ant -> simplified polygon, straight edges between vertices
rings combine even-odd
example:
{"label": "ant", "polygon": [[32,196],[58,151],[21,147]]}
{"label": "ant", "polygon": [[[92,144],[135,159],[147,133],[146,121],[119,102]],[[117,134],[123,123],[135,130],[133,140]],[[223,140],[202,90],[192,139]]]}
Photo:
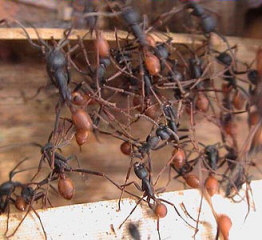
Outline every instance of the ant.
{"label": "ant", "polygon": [[19,188],[23,189],[24,185],[23,183],[17,181],[13,181],[13,177],[18,173],[21,172],[26,171],[29,169],[15,171],[21,164],[27,160],[29,159],[25,158],[16,165],[9,173],[9,180],[5,182],[0,185],[0,214],[1,214],[7,211],[7,222],[5,234],[6,235],[8,231],[9,219],[10,207],[10,203],[14,203],[13,204],[16,202],[12,195],[15,193],[16,189]]}
{"label": "ant", "polygon": [[[149,177],[149,173],[144,164],[144,163],[139,162],[135,162],[133,166],[136,176],[142,181],[142,185],[141,187],[135,182],[126,183],[120,187],[125,187],[134,184],[135,187],[139,190],[143,192],[143,196],[139,199],[135,206],[119,227],[120,229],[125,222],[126,222],[129,217],[135,210],[138,205],[143,201],[145,197],[149,207],[150,208],[152,209],[157,217],[157,228],[159,239],[161,239],[160,237],[159,224],[159,219],[165,217],[167,214],[167,210],[166,206],[162,203],[160,202],[164,202],[170,205],[174,208],[176,212],[187,225],[194,228],[193,226],[192,226],[183,218],[174,204],[166,200],[159,198],[155,197],[154,189]],[[153,200],[153,203],[150,202],[150,200]]]}
{"label": "ant", "polygon": [[62,102],[68,102],[71,98],[71,93],[68,85],[70,82],[70,75],[68,69],[68,64],[66,56],[62,49],[68,42],[68,38],[71,33],[71,28],[64,31],[65,38],[60,40],[55,46],[51,46],[41,39],[37,31],[35,29],[39,41],[41,45],[34,43],[27,32],[25,28],[21,23],[17,22],[25,33],[28,40],[31,45],[36,48],[41,50],[44,55],[46,59],[46,69],[49,77],[51,81],[59,90]]}
{"label": "ant", "polygon": [[[39,201],[37,200],[43,199],[41,200],[47,199],[51,207],[52,207],[52,205],[45,192],[41,190],[42,186],[48,183],[47,179],[45,179],[38,183],[35,183],[23,184],[20,195],[16,195],[16,198],[14,203],[16,208],[21,211],[25,211],[27,209],[26,213],[25,214],[20,222],[13,232],[13,233],[6,237],[10,238],[15,235],[15,234],[31,210],[33,210],[33,211],[39,220],[42,229],[45,237],[45,239],[47,239],[47,235],[43,224],[39,215],[33,206],[33,203]],[[35,190],[29,185],[36,185],[36,186]],[[50,180],[55,180],[55,177]]]}

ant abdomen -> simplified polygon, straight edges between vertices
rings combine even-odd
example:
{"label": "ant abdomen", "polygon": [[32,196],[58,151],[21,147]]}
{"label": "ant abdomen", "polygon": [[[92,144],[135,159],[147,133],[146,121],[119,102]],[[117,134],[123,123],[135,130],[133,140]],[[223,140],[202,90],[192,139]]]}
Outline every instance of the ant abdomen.
{"label": "ant abdomen", "polygon": [[162,203],[157,203],[154,210],[155,214],[158,218],[164,218],[167,214],[167,207]]}
{"label": "ant abdomen", "polygon": [[161,68],[160,62],[158,58],[153,54],[150,52],[146,52],[145,55],[145,66],[148,71],[150,75],[155,76],[160,72]]}
{"label": "ant abdomen", "polygon": [[75,134],[76,141],[79,146],[80,146],[86,143],[87,142],[90,135],[90,131],[85,129],[77,129],[77,130]]}
{"label": "ant abdomen", "polygon": [[77,129],[93,130],[92,129],[92,121],[88,113],[82,109],[78,109],[76,110],[72,110],[72,120]]}
{"label": "ant abdomen", "polygon": [[65,175],[61,175],[59,176],[58,185],[58,190],[60,194],[63,198],[67,200],[71,200],[74,194],[74,186],[72,180],[70,178],[63,176]]}
{"label": "ant abdomen", "polygon": [[15,206],[18,210],[22,211],[26,211],[25,210],[27,206],[27,203],[25,201],[23,197],[19,196],[18,196],[15,201]]}
{"label": "ant abdomen", "polygon": [[188,186],[190,186],[192,188],[199,188],[200,186],[200,181],[198,177],[196,175],[192,174],[186,174],[184,177],[185,180]]}
{"label": "ant abdomen", "polygon": [[131,147],[131,143],[127,142],[123,142],[120,147],[122,153],[126,155],[130,155],[131,153],[132,148]]}
{"label": "ant abdomen", "polygon": [[172,154],[172,157],[173,159],[171,164],[179,171],[186,163],[186,158],[184,150],[180,148],[176,148],[176,150],[175,148]]}
{"label": "ant abdomen", "polygon": [[222,214],[217,217],[217,219],[218,229],[221,233],[224,239],[227,240],[229,239],[229,233],[232,226],[232,222],[230,218],[227,215],[223,214]]}
{"label": "ant abdomen", "polygon": [[97,37],[95,41],[95,47],[97,51],[99,56],[105,58],[103,57],[108,57],[110,54],[110,48],[108,43],[102,35],[103,34],[99,33],[98,32]]}
{"label": "ant abdomen", "polygon": [[217,180],[214,175],[210,174],[207,178],[205,182],[205,187],[208,193],[211,197],[218,193],[219,185],[219,184]]}

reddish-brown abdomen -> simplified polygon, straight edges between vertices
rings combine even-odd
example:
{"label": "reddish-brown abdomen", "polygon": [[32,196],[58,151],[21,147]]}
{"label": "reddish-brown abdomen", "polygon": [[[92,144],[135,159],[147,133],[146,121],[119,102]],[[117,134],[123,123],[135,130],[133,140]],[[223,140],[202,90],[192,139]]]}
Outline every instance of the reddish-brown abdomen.
{"label": "reddish-brown abdomen", "polygon": [[259,119],[259,115],[257,111],[254,111],[250,113],[249,117],[249,121],[250,125],[254,125],[258,123]]}
{"label": "reddish-brown abdomen", "polygon": [[173,161],[172,162],[173,166],[178,170],[182,168],[185,164],[186,157],[185,154],[184,150],[180,148],[177,148],[176,150],[175,148],[172,154]]}
{"label": "reddish-brown abdomen", "polygon": [[232,102],[234,107],[236,108],[234,109],[240,110],[242,109],[245,103],[245,99],[243,95],[244,94],[242,94],[238,91],[236,91],[234,95],[233,100]]}
{"label": "reddish-brown abdomen", "polygon": [[188,186],[192,187],[193,188],[199,188],[200,186],[200,182],[198,177],[192,174],[187,174],[184,178]]}
{"label": "reddish-brown abdomen", "polygon": [[77,129],[77,130],[75,134],[76,141],[79,146],[80,146],[86,143],[88,139],[90,132],[89,134],[89,130],[81,129]]}
{"label": "reddish-brown abdomen", "polygon": [[164,218],[167,214],[167,209],[165,205],[161,203],[157,203],[155,209],[155,211],[154,211],[157,217],[162,218]]}
{"label": "reddish-brown abdomen", "polygon": [[58,181],[58,190],[60,194],[64,199],[71,200],[74,194],[74,187],[73,183],[71,179],[63,176],[64,177],[60,177]]}
{"label": "reddish-brown abdomen", "polygon": [[149,34],[146,35],[146,40],[149,46],[154,47],[156,47],[156,42],[153,37]]}
{"label": "reddish-brown abdomen", "polygon": [[196,99],[196,105],[197,109],[203,112],[207,112],[209,108],[209,102],[207,98],[204,94],[198,94],[197,98]]}
{"label": "reddish-brown abdomen", "polygon": [[208,193],[211,197],[218,192],[219,184],[217,180],[213,175],[209,175],[206,180],[205,183],[205,187]]}
{"label": "reddish-brown abdomen", "polygon": [[92,130],[92,121],[88,113],[81,109],[78,109],[72,112],[72,120],[77,129]]}
{"label": "reddish-brown abdomen", "polygon": [[160,62],[158,58],[154,55],[152,53],[148,52],[147,54],[146,52],[145,59],[145,64],[147,71],[148,69],[149,74],[153,76],[157,75],[160,71],[161,67],[160,66]]}
{"label": "reddish-brown abdomen", "polygon": [[110,48],[108,42],[106,41],[102,35],[98,35],[96,41],[95,39],[95,44],[96,50],[97,50],[100,57],[108,57],[110,54]]}
{"label": "reddish-brown abdomen", "polygon": [[232,226],[232,222],[230,218],[226,215],[222,214],[218,216],[217,221],[218,227],[225,240],[228,240],[229,238],[229,233]]}
{"label": "reddish-brown abdomen", "polygon": [[158,115],[158,106],[156,104],[152,104],[152,105],[147,107],[145,110],[144,114],[149,117],[153,119],[156,119]]}
{"label": "reddish-brown abdomen", "polygon": [[226,133],[232,137],[236,135],[238,130],[237,129],[237,125],[233,120],[231,121],[230,121],[224,124],[224,129]]}
{"label": "reddish-brown abdomen", "polygon": [[120,147],[122,153],[126,155],[130,155],[131,153],[131,143],[127,142],[123,142]]}
{"label": "reddish-brown abdomen", "polygon": [[20,196],[18,196],[15,201],[15,206],[18,210],[22,211],[26,211],[25,210],[27,206],[27,204],[24,199]]}

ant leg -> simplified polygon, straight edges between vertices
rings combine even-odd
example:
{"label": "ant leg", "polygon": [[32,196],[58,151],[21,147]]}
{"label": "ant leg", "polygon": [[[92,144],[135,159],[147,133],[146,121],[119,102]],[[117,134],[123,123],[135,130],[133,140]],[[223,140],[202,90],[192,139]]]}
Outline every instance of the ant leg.
{"label": "ant leg", "polygon": [[[123,187],[119,185],[106,175],[103,173],[95,171],[84,169],[71,169],[70,171],[83,173],[99,176],[104,177],[106,179],[119,189],[122,190]],[[124,190],[124,192],[128,193],[131,196],[135,197],[139,199],[139,198],[141,198],[136,195],[128,191]]]}
{"label": "ant leg", "polygon": [[133,164],[133,159],[132,156],[130,162],[126,177],[124,185],[122,190],[121,191],[121,192],[118,203],[118,211],[122,210],[119,208],[121,208],[120,206],[123,193],[126,185],[129,178],[130,174]]}
{"label": "ant leg", "polygon": [[35,214],[39,220],[39,221],[41,225],[41,227],[43,231],[45,238],[46,239],[47,239],[47,235],[45,230],[41,219],[39,215],[33,207],[31,206],[32,209]]}
{"label": "ant leg", "polygon": [[[156,180],[154,184],[154,187],[156,185],[160,177],[166,169],[168,166],[170,171],[170,168],[171,170],[170,165],[175,157],[177,156],[173,155],[167,162],[165,165],[158,174],[156,178]],[[170,178],[170,173],[169,176]]]}
{"label": "ant leg", "polygon": [[80,167],[80,163],[78,157],[76,155],[73,155],[69,156],[66,160],[66,162],[72,160],[76,159],[75,160],[77,161],[78,167],[79,169]]}
{"label": "ant leg", "polygon": [[135,210],[139,204],[140,204],[144,197],[143,195],[142,199],[141,197],[136,204],[136,205],[125,219],[121,224],[119,227],[119,230],[122,226],[132,214]]}
{"label": "ant leg", "polygon": [[31,205],[30,207],[29,205],[29,207],[26,213],[18,225],[15,229],[12,234],[8,235],[7,238],[10,238],[15,235],[15,234],[25,219],[29,213],[31,209],[32,209],[38,218],[40,222],[42,228],[45,236],[45,239],[47,239],[47,236],[45,231],[41,220],[39,215],[38,214]]}
{"label": "ant leg", "polygon": [[32,176],[31,182],[34,180],[39,173],[42,168],[42,164],[45,158],[45,157],[46,156],[42,155],[39,163],[37,171],[33,177]]}
{"label": "ant leg", "polygon": [[38,96],[42,90],[46,88],[45,86],[40,86],[36,91],[36,92],[33,96],[29,97],[26,96],[24,90],[21,90],[21,94],[23,99],[25,103],[28,101],[32,100]]}
{"label": "ant leg", "polygon": [[189,226],[194,229],[196,229],[196,228],[187,222],[182,216],[179,212],[175,205],[172,203],[164,199],[160,198],[157,199],[168,204],[172,206],[172,208],[173,206],[175,210],[179,217]]}
{"label": "ant leg", "polygon": [[21,164],[27,160],[28,160],[28,157],[25,158],[18,163],[9,173],[9,181],[11,181],[13,177],[17,172],[15,172],[15,169],[21,165]]}
{"label": "ant leg", "polygon": [[30,211],[30,206],[29,208],[24,216],[18,225],[15,229],[12,234],[8,235],[7,238],[10,238],[15,235],[15,234],[21,225],[24,220],[27,216]]}
{"label": "ant leg", "polygon": [[151,182],[152,176],[152,161],[150,156],[150,152],[147,153],[148,157],[148,166],[149,170],[148,168],[149,176],[149,182]]}
{"label": "ant leg", "polygon": [[123,185],[120,186],[122,187],[126,187],[132,184],[138,189],[138,190],[143,191],[139,185],[134,181],[127,183]]}
{"label": "ant leg", "polygon": [[9,205],[7,200],[9,197],[6,199],[7,203],[6,201],[7,205],[7,216],[6,229],[4,233],[4,236],[8,237],[5,235],[7,235],[9,228],[9,224],[10,210],[10,205]]}
{"label": "ant leg", "polygon": [[160,231],[160,225],[159,227],[160,220],[158,216],[157,219],[157,229],[159,240],[161,240]]}
{"label": "ant leg", "polygon": [[[25,34],[27,38],[27,39],[31,45],[39,49],[41,49],[41,45],[39,45],[33,42],[31,38],[25,28],[22,24],[23,23],[18,22],[20,21],[15,20],[16,23],[21,27]],[[38,34],[37,35],[38,37]]]}

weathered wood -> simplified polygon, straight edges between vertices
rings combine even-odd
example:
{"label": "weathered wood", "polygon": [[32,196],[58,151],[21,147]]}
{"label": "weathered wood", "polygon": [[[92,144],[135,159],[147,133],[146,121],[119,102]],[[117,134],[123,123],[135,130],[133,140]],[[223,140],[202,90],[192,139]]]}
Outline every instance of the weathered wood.
{"label": "weathered wood", "polygon": [[[118,200],[106,201],[53,208],[38,211],[49,239],[131,239],[128,229],[128,224],[132,222],[138,227],[140,233],[141,239],[158,239],[157,227],[157,220],[153,213],[145,203],[139,205],[124,225],[119,230],[119,226],[128,215],[135,205],[134,199],[123,199],[121,211],[117,211],[117,204]],[[238,203],[234,203],[230,200],[226,199],[219,195],[215,195],[212,200],[215,211],[219,214],[227,214],[231,219],[233,224],[230,233],[230,240],[235,240],[248,239],[249,234],[252,234],[252,239],[260,239],[260,222],[262,215],[262,196],[261,192],[262,186],[262,181],[255,181],[251,183],[256,208],[256,212],[252,208],[245,222],[245,218],[248,209],[246,201]],[[195,230],[187,225],[176,213],[173,207],[167,205],[168,213],[166,217],[160,220],[160,233],[162,239],[193,239]],[[171,192],[162,194],[159,196],[175,204],[183,217],[194,226],[197,224],[182,211],[180,204],[183,203],[191,216],[196,219],[198,214],[201,197],[200,191],[196,190],[184,190],[186,191]],[[199,229],[195,239],[207,240],[215,239],[216,229],[216,223],[209,206],[204,199],[200,216]],[[12,239],[44,239],[43,234],[37,218],[32,212],[25,220]],[[22,213],[14,213],[10,215],[9,224],[10,229],[9,234],[18,225],[24,214]],[[3,233],[5,228],[6,216],[0,216],[0,232]],[[239,194],[244,195],[244,189]]]}
{"label": "weathered wood", "polygon": [[[160,32],[152,32],[153,37],[158,41],[166,41],[168,36],[173,39],[172,42],[177,43],[191,44],[192,42],[199,43],[203,41],[204,37],[200,35],[183,34],[179,34],[173,33],[163,34]],[[0,28],[0,40],[23,40],[27,39],[26,36],[21,28]],[[49,40],[50,38],[59,39],[63,38],[64,34],[64,29],[60,28],[38,28],[37,30],[41,38],[45,40]],[[250,45],[254,45],[262,44],[262,40],[256,39],[245,39],[237,37],[227,37],[229,44]],[[87,30],[76,30],[75,28],[69,38],[70,39],[74,39],[76,40],[78,36],[83,37],[85,34],[85,40],[89,40],[94,38],[88,32]],[[115,41],[115,33],[111,31],[104,31],[103,33],[105,37],[108,41]],[[32,28],[25,28],[31,38],[34,40],[38,39],[34,29]],[[117,33],[119,38],[127,38],[127,32],[119,30]],[[222,44],[221,40],[217,36],[212,44]],[[130,34],[129,36],[131,39],[132,37]]]}

